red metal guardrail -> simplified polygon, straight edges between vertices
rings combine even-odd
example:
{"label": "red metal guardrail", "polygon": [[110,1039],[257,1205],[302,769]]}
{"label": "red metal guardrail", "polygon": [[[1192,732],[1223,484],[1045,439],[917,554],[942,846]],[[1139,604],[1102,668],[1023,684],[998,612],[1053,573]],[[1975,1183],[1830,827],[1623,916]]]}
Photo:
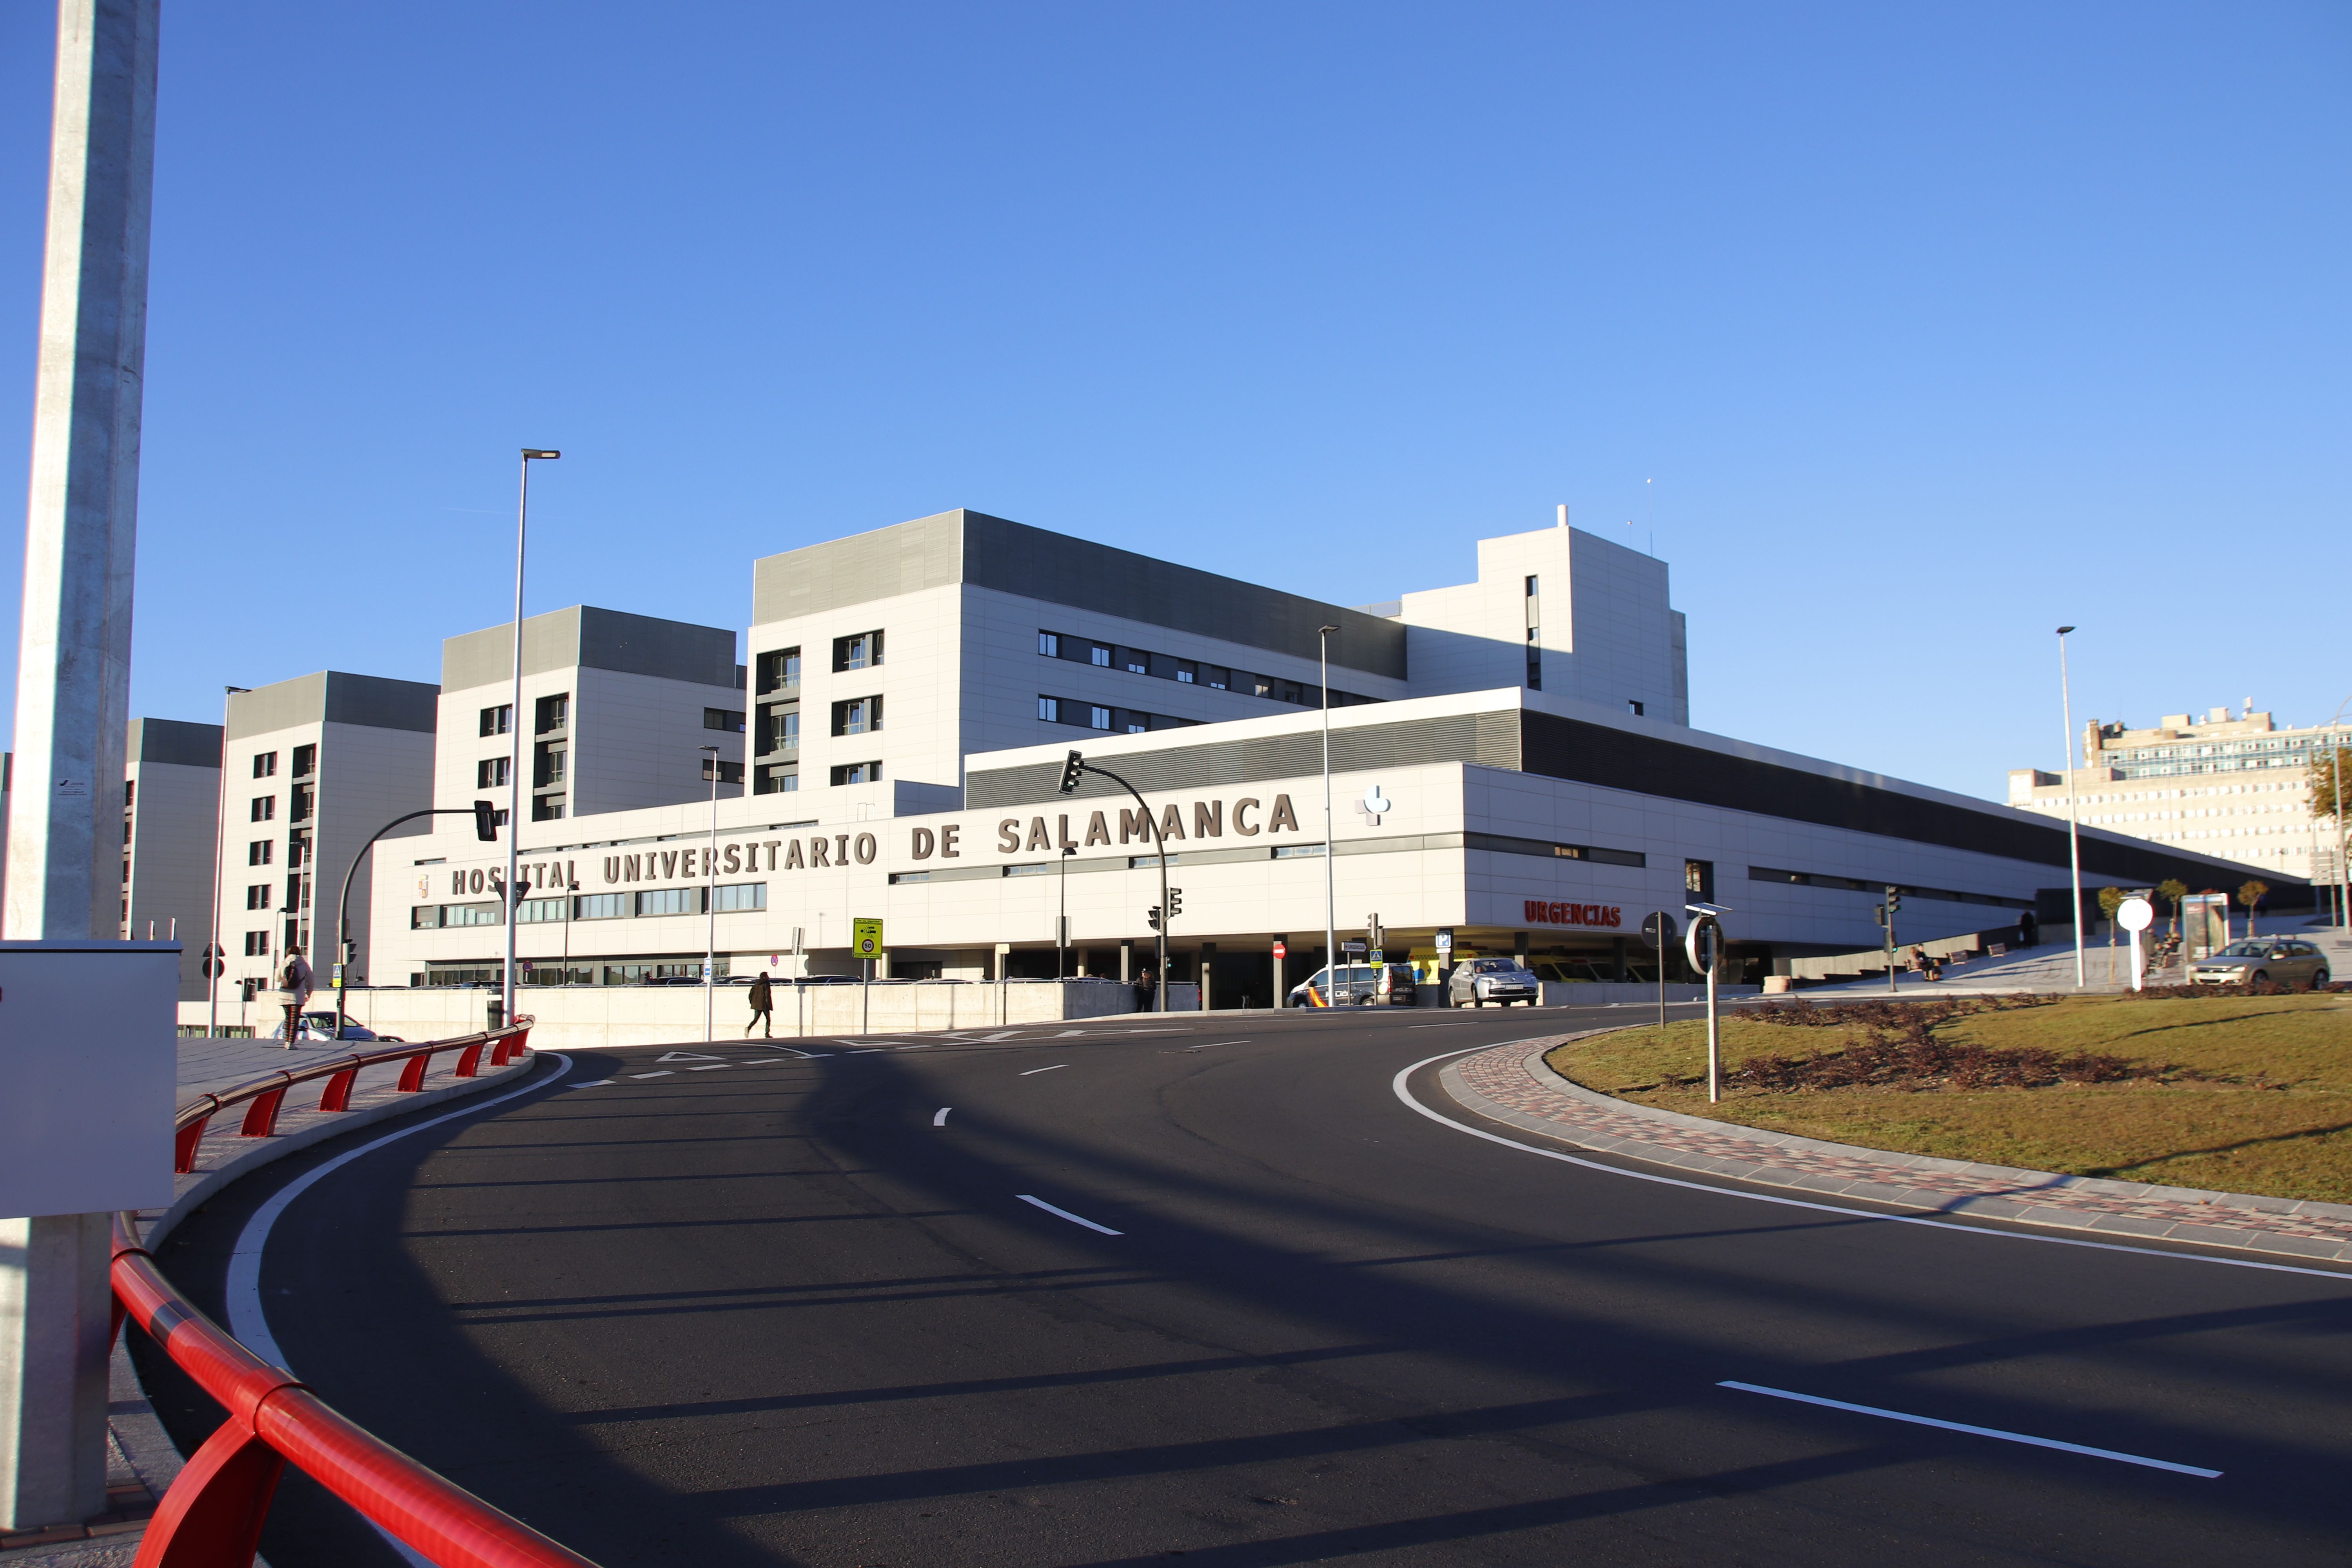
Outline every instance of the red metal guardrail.
{"label": "red metal guardrail", "polygon": [[[114,1218],[111,1272],[116,1333],[128,1317],[229,1414],[167,1490],[142,1536],[136,1568],[251,1568],[277,1482],[289,1461],[380,1528],[442,1568],[595,1568],[594,1564],[433,1472],[336,1412],[287,1372],[265,1363],[196,1309],[165,1279],[138,1237],[134,1215]],[[341,1058],[300,1071],[276,1073],[193,1101],[178,1112],[182,1149],[191,1156],[206,1121],[227,1105],[250,1101],[244,1135],[267,1136],[288,1088],[322,1076],[330,1080],[320,1108],[344,1109],[356,1071],[373,1063],[404,1060],[401,1089],[416,1090],[432,1055],[460,1049],[459,1075],[472,1077],[487,1047],[495,1064],[511,1060],[522,1051],[531,1020],[523,1017],[509,1030]]]}
{"label": "red metal guardrail", "polygon": [[178,1108],[175,1116],[174,1173],[192,1173],[200,1141],[214,1115],[237,1102],[249,1104],[238,1136],[272,1136],[286,1091],[295,1085],[322,1078],[329,1079],[316,1109],[324,1111],[346,1111],[358,1071],[369,1066],[397,1061],[404,1063],[396,1089],[402,1093],[420,1091],[432,1057],[453,1049],[462,1053],[453,1073],[459,1078],[477,1077],[486,1047],[492,1066],[501,1066],[523,1055],[533,1019],[524,1015],[508,1028],[420,1045],[401,1045],[381,1051],[349,1055],[294,1070],[278,1071],[201,1097]]}

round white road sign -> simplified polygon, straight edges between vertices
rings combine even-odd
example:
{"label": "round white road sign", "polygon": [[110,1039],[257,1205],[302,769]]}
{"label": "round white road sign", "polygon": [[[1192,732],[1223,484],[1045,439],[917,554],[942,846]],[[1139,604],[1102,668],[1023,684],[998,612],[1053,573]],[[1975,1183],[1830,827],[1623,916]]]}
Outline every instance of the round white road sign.
{"label": "round white road sign", "polygon": [[2154,922],[2155,913],[2152,904],[2146,898],[2134,897],[2124,900],[2116,908],[2116,921],[2126,931],[2138,931],[2147,929]]}

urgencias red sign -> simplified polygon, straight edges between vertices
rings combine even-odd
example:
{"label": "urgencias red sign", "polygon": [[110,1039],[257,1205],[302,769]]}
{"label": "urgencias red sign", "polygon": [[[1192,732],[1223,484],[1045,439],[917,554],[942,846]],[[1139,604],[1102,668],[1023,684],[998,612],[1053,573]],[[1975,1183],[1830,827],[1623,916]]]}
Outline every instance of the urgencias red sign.
{"label": "urgencias red sign", "polygon": [[1538,900],[1528,900],[1525,905],[1525,917],[1529,922],[1559,926],[1616,928],[1622,925],[1622,906]]}

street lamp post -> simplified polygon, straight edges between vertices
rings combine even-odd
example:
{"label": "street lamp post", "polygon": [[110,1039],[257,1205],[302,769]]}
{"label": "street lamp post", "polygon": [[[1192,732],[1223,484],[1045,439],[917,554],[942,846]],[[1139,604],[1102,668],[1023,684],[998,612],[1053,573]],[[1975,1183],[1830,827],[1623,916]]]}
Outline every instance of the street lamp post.
{"label": "street lamp post", "polygon": [[2336,921],[2352,929],[2352,865],[2347,864],[2347,848],[2352,848],[2352,835],[2347,834],[2347,815],[2343,795],[2342,764],[2345,739],[2340,728],[2346,711],[2352,709],[2352,698],[2345,700],[2329,721],[2329,748],[2333,811],[2336,831],[2335,858],[2339,896]]}
{"label": "street lamp post", "polygon": [[[1061,847],[1058,859],[1059,874],[1059,911],[1056,934],[1057,954],[1057,980],[1066,978],[1067,926],[1066,901],[1066,872],[1068,860],[1076,855],[1076,847],[1066,845]],[[1163,903],[1163,924],[1167,917]]]}
{"label": "street lamp post", "polygon": [[1327,1002],[1334,1005],[1339,993],[1339,957],[1336,942],[1336,909],[1334,861],[1336,858],[1330,757],[1328,663],[1328,637],[1340,630],[1336,625],[1318,627],[1318,637],[1321,686],[1321,742],[1326,836],[1325,844],[1327,907],[1326,955]]}
{"label": "street lamp post", "polygon": [[207,1036],[218,1036],[218,982],[226,968],[226,948],[222,937],[223,854],[225,850],[226,788],[228,773],[228,698],[250,689],[225,686],[223,737],[217,799],[212,896],[211,934],[208,945],[217,955],[208,952],[205,961],[207,971],[208,1012]]}
{"label": "street lamp post", "polygon": [[520,471],[515,571],[509,721],[509,791],[508,849],[504,892],[506,925],[501,1025],[510,1023],[514,1016],[517,966],[519,839],[522,818],[520,809],[520,787],[522,770],[522,693],[524,579],[530,462],[536,460],[555,460],[562,455],[557,450],[521,448],[520,463]]}
{"label": "street lamp post", "polygon": [[705,852],[707,943],[703,978],[706,1005],[706,1044],[715,1040],[715,887],[718,787],[719,770],[719,748],[715,744],[704,744],[698,749],[705,753],[704,764],[709,783],[709,823],[708,846]]}
{"label": "street lamp post", "polygon": [[2066,750],[2061,754],[2065,763],[2068,789],[2068,831],[2070,868],[2070,918],[2074,931],[2075,987],[2083,990],[2086,983],[2082,910],[2077,798],[2074,756],[2075,740],[2071,722],[2071,700],[2065,638],[2075,627],[2065,626],[2057,628],[2062,673],[2062,714],[2066,734]]}

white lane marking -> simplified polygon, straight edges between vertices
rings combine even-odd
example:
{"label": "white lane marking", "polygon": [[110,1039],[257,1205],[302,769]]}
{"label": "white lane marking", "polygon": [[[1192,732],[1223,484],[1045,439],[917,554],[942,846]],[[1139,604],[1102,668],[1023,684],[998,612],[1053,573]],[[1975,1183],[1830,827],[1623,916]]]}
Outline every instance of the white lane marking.
{"label": "white lane marking", "polygon": [[1030,1194],[1015,1194],[1023,1201],[1066,1220],[1103,1235],[1119,1237],[1123,1233],[1085,1218]]}
{"label": "white lane marking", "polygon": [[612,1084],[616,1080],[610,1079],[590,1080],[574,1083],[565,1086],[570,1089],[583,1089],[595,1087],[604,1087]]}
{"label": "white lane marking", "polygon": [[704,1066],[688,1068],[684,1070],[697,1072],[713,1070],[719,1070],[733,1064],[722,1061]]}
{"label": "white lane marking", "polygon": [[1197,1050],[1226,1046],[1251,1043],[1247,1038],[1220,1042],[1207,1042],[1184,1048],[1188,1050]]}
{"label": "white lane marking", "polygon": [[[231,1334],[257,1355],[291,1373],[268,1325],[259,1284],[262,1262],[272,1227],[288,1207],[323,1177],[354,1160],[408,1136],[478,1112],[536,1089],[562,1087],[561,1076],[572,1067],[571,1058],[560,1053],[541,1053],[562,1064],[551,1084],[525,1084],[486,1100],[467,1101],[462,1109],[424,1121],[373,1140],[317,1165],[279,1190],[250,1217],[237,1237],[230,1259],[224,1290]],[[416,1568],[431,1568],[431,1562],[370,1521],[387,1544]]]}
{"label": "white lane marking", "polygon": [[701,1061],[705,1062],[720,1061],[720,1058],[703,1053],[694,1053],[672,1050],[656,1058],[656,1062],[690,1061]]}
{"label": "white lane marking", "polygon": [[644,1079],[673,1075],[673,1069],[663,1069],[663,1070],[629,1075],[634,1079]]}
{"label": "white lane marking", "polygon": [[[2134,1254],[2144,1257],[2328,1279],[2343,1283],[2350,1278],[2345,1272],[2189,1252],[2178,1252],[2001,1227],[1970,1225],[1920,1215],[1884,1213],[1748,1191],[1632,1170],[1503,1137],[1441,1114],[1412,1098],[1405,1086],[1411,1074],[1433,1063],[1499,1046],[1481,1046],[1437,1054],[1404,1068],[1392,1078],[1392,1092],[1409,1109],[1450,1129],[1502,1146],[1607,1174],[1722,1196],[1878,1221],[1957,1232],[1966,1236]],[[1501,1045],[1533,1044],[1539,1037]]]}
{"label": "white lane marking", "polygon": [[942,1107],[935,1114],[932,1123],[933,1127],[943,1127],[946,1123],[951,1107]]}
{"label": "white lane marking", "polygon": [[1057,1070],[1070,1064],[1054,1064],[1053,1066],[1033,1069],[1028,1069],[1016,1076],[1031,1076],[1047,1071]]}
{"label": "white lane marking", "polygon": [[1717,1386],[1882,1418],[2112,1460],[2207,1479],[2219,1479],[2222,1471],[2018,1433],[1910,1414],[1726,1379],[1717,1383]]}
{"label": "white lane marking", "polygon": [[1434,1027],[1465,1026],[1484,1020],[1465,1019],[1409,1026],[1406,1027],[1414,1029]]}

